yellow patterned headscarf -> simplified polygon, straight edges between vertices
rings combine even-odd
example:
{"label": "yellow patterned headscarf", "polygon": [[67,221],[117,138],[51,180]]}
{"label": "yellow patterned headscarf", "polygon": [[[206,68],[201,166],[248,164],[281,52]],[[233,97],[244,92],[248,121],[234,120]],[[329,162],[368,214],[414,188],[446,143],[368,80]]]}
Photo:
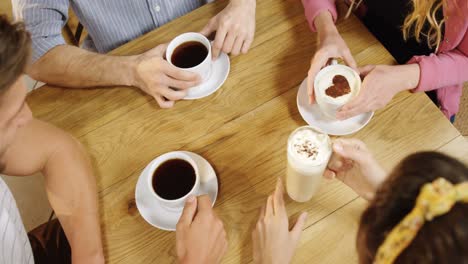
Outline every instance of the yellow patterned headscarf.
{"label": "yellow patterned headscarf", "polygon": [[468,203],[468,182],[453,185],[443,178],[439,178],[434,181],[423,186],[417,198],[415,206],[409,214],[396,226],[392,230],[387,236],[377,252],[374,264],[389,264],[394,262],[396,258],[400,255],[402,251],[406,249],[416,236],[418,232],[422,227],[425,221],[430,221],[434,218],[448,213],[454,205],[458,202]]}

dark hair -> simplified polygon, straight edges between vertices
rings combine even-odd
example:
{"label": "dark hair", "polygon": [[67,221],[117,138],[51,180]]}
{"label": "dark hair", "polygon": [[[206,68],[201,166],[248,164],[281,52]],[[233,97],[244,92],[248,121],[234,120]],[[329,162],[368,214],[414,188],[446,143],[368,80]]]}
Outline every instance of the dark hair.
{"label": "dark hair", "polygon": [[[360,263],[372,263],[379,247],[383,242],[386,236],[412,209],[422,186],[440,177],[444,178],[454,184],[468,181],[468,168],[460,162],[446,155],[435,152],[422,152],[408,156],[397,166],[378,190],[374,199],[361,217],[360,225],[357,238],[357,246]],[[396,259],[394,263],[468,263],[468,203],[457,203],[450,212],[425,223],[412,242]]]}
{"label": "dark hair", "polygon": [[13,85],[24,72],[30,57],[31,51],[31,39],[29,34],[22,23],[11,23],[5,15],[0,15],[0,92],[3,92]]}

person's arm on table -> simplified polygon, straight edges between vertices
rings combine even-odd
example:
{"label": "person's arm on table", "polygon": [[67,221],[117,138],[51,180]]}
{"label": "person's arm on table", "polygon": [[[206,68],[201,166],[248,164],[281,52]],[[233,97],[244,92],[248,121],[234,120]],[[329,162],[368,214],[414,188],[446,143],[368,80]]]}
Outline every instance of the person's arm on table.
{"label": "person's arm on table", "polygon": [[402,91],[417,88],[420,78],[420,68],[418,64],[414,63],[413,64],[401,65],[369,65],[359,68],[360,73],[364,78],[359,94],[341,108],[337,113],[337,119],[345,119],[364,113],[380,109],[386,106],[396,94]]}
{"label": "person's arm on table", "polygon": [[83,88],[105,86],[135,86],[155,98],[159,105],[164,108],[172,107],[175,101],[185,98],[187,89],[196,85],[200,82],[200,77],[196,74],[181,70],[169,64],[163,57],[166,47],[165,45],[160,45],[142,54],[133,56],[111,56],[94,53],[66,44],[61,34],[62,29],[68,17],[69,0],[58,0],[45,2],[37,0],[14,0],[15,6],[19,7],[15,12],[16,16],[23,19],[32,36],[33,54],[33,65],[26,71],[30,76],[39,81],[63,87],[76,88]]}
{"label": "person's arm on table", "polygon": [[363,113],[380,109],[387,105],[394,96],[399,92],[406,90],[410,90],[414,92],[427,91],[462,83],[468,80],[468,75],[465,73],[468,68],[468,57],[462,52],[458,50],[437,54],[432,54],[428,56],[417,56],[410,60],[410,64],[393,66],[387,65],[368,65],[360,69],[361,75],[365,76],[359,95],[340,109],[336,116],[340,119],[345,119]]}
{"label": "person's arm on table", "polygon": [[53,126],[38,120],[34,119],[19,129],[15,140],[5,154],[3,161],[6,165],[4,173],[10,175],[25,176],[41,171],[44,175],[47,193],[49,201],[63,228],[70,244],[72,255],[72,263],[79,264],[104,263],[104,259],[99,219],[99,213],[97,201],[97,191],[96,182],[88,155],[80,143],[70,135]]}
{"label": "person's arm on table", "polygon": [[308,90],[309,102],[314,104],[315,100],[313,83],[317,74],[324,66],[328,64],[331,59],[338,58],[342,58],[347,65],[356,69],[357,65],[347,45],[339,33],[335,25],[337,14],[335,3],[333,0],[302,0],[307,20],[312,31],[316,31],[318,38],[318,46],[315,54],[311,61],[311,65],[308,74],[307,84]]}

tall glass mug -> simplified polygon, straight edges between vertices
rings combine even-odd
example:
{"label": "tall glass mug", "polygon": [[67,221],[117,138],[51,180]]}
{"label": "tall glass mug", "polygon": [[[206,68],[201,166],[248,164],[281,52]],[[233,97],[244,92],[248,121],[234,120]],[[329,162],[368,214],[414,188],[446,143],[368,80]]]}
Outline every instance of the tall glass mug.
{"label": "tall glass mug", "polygon": [[289,135],[287,150],[287,174],[286,183],[288,195],[294,200],[298,202],[306,202],[312,198],[319,188],[322,177],[332,153],[331,141],[328,135],[321,132],[315,128],[310,126],[304,126],[298,128]]}

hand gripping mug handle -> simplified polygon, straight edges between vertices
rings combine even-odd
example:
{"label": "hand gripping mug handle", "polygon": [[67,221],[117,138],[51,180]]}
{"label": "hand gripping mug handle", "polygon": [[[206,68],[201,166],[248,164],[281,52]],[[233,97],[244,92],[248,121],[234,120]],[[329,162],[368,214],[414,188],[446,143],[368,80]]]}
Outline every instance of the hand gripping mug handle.
{"label": "hand gripping mug handle", "polygon": [[330,60],[329,66],[333,65],[337,65],[338,64],[338,60],[335,58],[334,58]]}

